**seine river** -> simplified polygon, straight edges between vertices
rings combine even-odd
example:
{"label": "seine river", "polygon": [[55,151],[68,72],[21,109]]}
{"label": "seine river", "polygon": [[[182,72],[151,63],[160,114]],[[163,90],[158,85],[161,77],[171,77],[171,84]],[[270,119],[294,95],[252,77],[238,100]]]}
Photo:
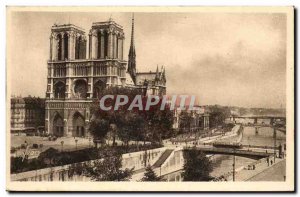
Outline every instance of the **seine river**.
{"label": "seine river", "polygon": [[[245,127],[243,131],[243,137],[241,141],[242,144],[245,145],[267,146],[274,146],[274,138],[273,129],[268,127],[260,128],[259,129],[258,133],[259,134],[255,133],[255,128],[251,127]],[[213,164],[213,170],[210,175],[214,177],[218,177],[228,172],[232,171],[233,157],[234,156],[226,155],[214,155],[212,160]],[[236,162],[236,169],[237,169],[243,166],[246,166],[256,160],[242,157],[235,156]],[[276,143],[277,145],[285,143],[286,138],[284,133],[280,131],[276,131]],[[179,173],[181,172],[175,172],[174,175]]]}
{"label": "seine river", "polygon": [[[274,132],[272,128],[267,127],[259,128],[258,133],[259,134],[255,133],[255,128],[251,127],[245,127],[243,133],[243,137],[241,143],[244,145],[270,146],[274,146]],[[233,157],[234,156],[226,155],[215,155],[216,159],[213,160],[214,169],[212,173],[210,174],[213,176],[220,176],[225,173],[231,171],[232,171]],[[246,166],[251,163],[255,161],[256,160],[242,157],[236,157],[236,168],[243,167],[241,166]],[[286,138],[284,133],[280,131],[276,131],[276,143],[277,145],[285,143]]]}

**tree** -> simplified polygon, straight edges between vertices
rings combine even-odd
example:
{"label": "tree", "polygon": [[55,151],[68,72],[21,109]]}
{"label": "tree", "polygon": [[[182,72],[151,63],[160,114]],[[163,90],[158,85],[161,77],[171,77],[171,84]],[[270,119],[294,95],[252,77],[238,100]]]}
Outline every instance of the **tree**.
{"label": "tree", "polygon": [[150,181],[148,182],[152,181],[154,182],[155,181],[161,181],[161,178],[157,176],[153,170],[149,164],[146,169],[146,171],[142,179],[140,180],[144,182]]}
{"label": "tree", "polygon": [[173,112],[170,110],[168,105],[162,110],[160,110],[160,103],[163,101],[160,101],[157,105],[153,106],[151,106],[149,111],[141,111],[140,114],[145,120],[145,124],[147,129],[144,135],[146,137],[152,142],[161,142],[162,137],[163,139],[171,137],[173,129],[172,130],[173,122]]}
{"label": "tree", "polygon": [[144,135],[143,134],[145,129],[145,125],[146,123],[143,117],[141,117],[138,113],[134,112],[131,112],[128,114],[130,118],[129,119],[127,123],[127,127],[129,132],[130,140],[136,141],[137,147],[138,145],[138,141],[142,141],[144,139]]}
{"label": "tree", "polygon": [[123,106],[119,106],[119,110],[114,110],[116,99],[115,101],[117,95],[127,95],[131,101],[140,91],[136,89],[132,89],[121,87],[111,87],[102,91],[102,96],[107,95],[113,95],[115,99],[106,99],[104,106],[112,106],[112,110],[108,111],[105,111],[99,108],[99,100],[96,100],[91,107],[91,112],[93,115],[90,125],[89,129],[94,138],[98,141],[102,141],[103,142],[109,132],[111,132],[113,140],[113,145],[115,144],[116,134],[117,134],[119,138],[127,144],[132,138],[136,136],[131,133],[134,129],[134,122],[138,121],[134,119],[137,116],[134,116],[127,110],[130,104],[130,102]]}
{"label": "tree", "polygon": [[137,141],[142,139],[142,134],[144,127],[144,122],[143,118],[139,116],[136,112],[130,111],[120,111],[116,112],[116,117],[115,121],[117,126],[117,134],[120,140],[124,142],[128,148],[129,142],[130,140],[134,140]]}
{"label": "tree", "polygon": [[96,160],[91,164],[85,164],[84,167],[84,175],[91,178],[92,180],[97,181],[129,181],[133,173],[133,168],[131,169],[126,168],[125,170],[122,170],[122,155],[117,153],[114,151],[112,151],[109,156],[105,157],[102,159]]}
{"label": "tree", "polygon": [[229,117],[230,117],[230,109],[228,107],[224,107],[216,105],[214,106],[209,106],[210,115],[209,120],[209,124],[210,128],[213,128],[219,126],[223,126],[225,123],[225,119]]}
{"label": "tree", "polygon": [[191,126],[193,122],[194,119],[191,113],[188,113],[187,111],[183,111],[180,113],[179,120],[180,118],[179,127],[180,128],[183,130],[186,130],[184,129],[188,128],[188,131],[191,132]]}
{"label": "tree", "polygon": [[173,121],[174,117],[173,118],[173,113],[167,106],[166,109],[162,110],[158,110],[157,108],[154,119],[157,122],[153,124],[158,128],[157,132],[158,130],[160,133],[160,138],[162,137],[163,139],[171,137],[173,129],[172,130],[173,125]]}
{"label": "tree", "polygon": [[182,176],[183,176],[183,181],[208,181],[212,179],[209,174],[213,170],[211,161],[206,157],[204,153],[199,151],[200,150],[193,149],[191,150],[184,150],[183,155],[185,160],[185,164],[184,164]]}
{"label": "tree", "polygon": [[57,163],[57,157],[59,153],[59,151],[58,150],[51,147],[49,148],[45,151],[41,153],[40,154],[38,158],[38,159],[44,163],[49,166],[55,166]]}
{"label": "tree", "polygon": [[[160,105],[162,100],[156,105],[150,107],[150,110],[139,110],[136,108],[131,109],[133,110],[128,110],[130,104],[134,99],[136,95],[142,95],[142,91],[138,89],[132,89],[120,87],[111,87],[102,91],[102,95],[113,95],[115,99],[106,99],[104,106],[115,106],[116,98],[117,95],[124,95],[128,96],[129,101],[127,104],[120,106],[118,110],[112,109],[108,111],[104,111],[99,108],[99,101],[97,101],[92,105],[91,109],[91,113],[94,114],[90,126],[90,130],[93,136],[102,139],[107,135],[109,129],[109,125],[115,125],[112,131],[113,141],[115,141],[115,133],[126,145],[131,140],[135,140],[135,141],[148,139],[156,142],[161,140],[161,138],[166,138],[170,136],[172,130],[173,120],[173,114],[167,106],[164,110],[160,110]],[[145,106],[145,101],[147,101],[147,97],[142,96],[143,106]]]}
{"label": "tree", "polygon": [[94,138],[94,142],[97,148],[97,145],[100,140],[101,144],[103,144],[106,136],[109,131],[110,127],[110,122],[107,113],[102,113],[99,111],[95,111],[93,114],[90,124],[89,129],[90,133],[92,134]]}
{"label": "tree", "polygon": [[24,161],[22,157],[11,157],[11,173],[17,173],[22,172],[23,169],[27,167],[28,161],[26,158]]}

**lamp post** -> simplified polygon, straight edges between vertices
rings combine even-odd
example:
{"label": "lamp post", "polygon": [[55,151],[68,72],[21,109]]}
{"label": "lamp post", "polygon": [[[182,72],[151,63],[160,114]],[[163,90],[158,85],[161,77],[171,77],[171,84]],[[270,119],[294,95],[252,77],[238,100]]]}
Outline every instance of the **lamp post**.
{"label": "lamp post", "polygon": [[64,141],[61,141],[61,152],[63,152],[63,149]]}
{"label": "lamp post", "polygon": [[[148,126],[148,130],[146,134],[147,139],[149,140],[150,133],[151,135],[152,133],[151,137],[152,136],[151,140],[150,140],[152,144],[153,134],[153,132],[149,130],[151,130],[151,125],[152,125],[151,121],[149,121]],[[146,141],[145,139],[144,143],[145,145]]]}
{"label": "lamp post", "polygon": [[28,151],[28,148],[29,146],[26,140],[25,143],[25,148],[24,155],[22,161],[23,162],[27,156],[28,152],[27,154]]}
{"label": "lamp post", "polygon": [[233,168],[233,182],[235,182],[235,148],[232,150],[234,151],[233,160],[233,166],[232,164]]}
{"label": "lamp post", "polygon": [[160,132],[159,137],[160,144],[162,144],[162,134]]}
{"label": "lamp post", "polygon": [[275,164],[276,156],[276,127],[273,127],[274,131],[274,162]]}
{"label": "lamp post", "polygon": [[145,149],[144,158],[144,167],[148,166],[147,165],[147,149]]}
{"label": "lamp post", "polygon": [[76,149],[77,151],[77,145],[78,139],[75,139]]}

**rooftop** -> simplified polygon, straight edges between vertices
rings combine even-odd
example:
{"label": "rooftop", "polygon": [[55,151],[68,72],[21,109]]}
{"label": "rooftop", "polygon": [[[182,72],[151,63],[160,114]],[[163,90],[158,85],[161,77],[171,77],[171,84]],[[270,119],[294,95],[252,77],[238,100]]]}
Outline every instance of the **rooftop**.
{"label": "rooftop", "polygon": [[58,24],[54,24],[51,29],[51,30],[55,31],[64,30],[76,30],[82,33],[85,33],[84,29],[73,24],[60,24],[62,25]]}
{"label": "rooftop", "polygon": [[109,19],[108,21],[100,22],[94,22],[92,23],[92,27],[105,26],[113,25],[121,29],[123,29],[123,26],[122,26],[118,24],[114,21],[112,20],[114,19]]}

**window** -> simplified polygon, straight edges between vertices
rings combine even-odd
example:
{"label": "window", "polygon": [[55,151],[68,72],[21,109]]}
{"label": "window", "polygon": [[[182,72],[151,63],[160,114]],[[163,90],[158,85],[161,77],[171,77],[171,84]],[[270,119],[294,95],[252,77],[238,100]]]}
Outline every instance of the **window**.
{"label": "window", "polygon": [[64,37],[64,59],[68,59],[68,36],[65,32]]}
{"label": "window", "polygon": [[106,32],[104,32],[104,57],[107,58],[108,52],[108,33]]}
{"label": "window", "polygon": [[58,44],[57,48],[58,46],[57,56],[58,60],[62,60],[62,38],[61,34],[58,34]]}

